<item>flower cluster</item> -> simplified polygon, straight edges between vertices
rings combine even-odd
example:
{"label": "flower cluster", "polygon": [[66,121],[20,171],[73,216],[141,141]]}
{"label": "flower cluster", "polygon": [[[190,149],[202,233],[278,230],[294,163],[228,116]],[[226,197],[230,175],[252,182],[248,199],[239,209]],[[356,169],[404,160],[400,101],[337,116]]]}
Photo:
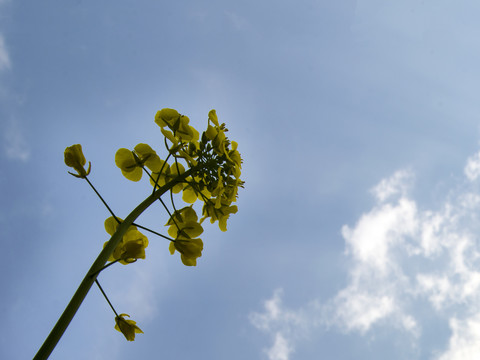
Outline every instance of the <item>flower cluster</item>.
{"label": "flower cluster", "polygon": [[226,222],[230,215],[237,212],[237,205],[230,205],[236,201],[238,188],[243,186],[243,182],[240,178],[242,160],[240,154],[237,149],[239,145],[234,141],[230,142],[224,133],[228,131],[224,124],[219,124],[217,115],[215,110],[209,111],[209,124],[207,130],[203,133],[200,147],[206,159],[214,159],[214,166],[208,167],[204,173],[204,181],[202,185],[206,187],[211,193],[211,198],[203,204],[203,215],[201,222],[207,218],[210,218],[210,223],[219,222],[219,228],[223,231],[227,231]]}
{"label": "flower cluster", "polygon": [[[183,265],[196,266],[196,259],[201,256],[203,241],[195,238],[203,231],[200,224],[209,217],[211,224],[217,221],[221,231],[227,231],[227,221],[231,215],[237,212],[237,206],[232,204],[237,200],[238,187],[243,187],[243,182],[240,178],[242,161],[236,141],[230,141],[226,135],[227,129],[224,123],[220,124],[215,110],[209,111],[207,128],[200,138],[198,131],[191,125],[188,117],[173,109],[165,108],[156,113],[155,120],[165,138],[168,155],[163,161],[150,146],[142,143],[135,146],[133,151],[123,148],[119,149],[115,156],[115,161],[125,177],[132,181],[139,181],[142,177],[142,172],[146,171],[154,188],[161,187],[173,181],[171,188],[172,193],[182,193],[182,200],[189,204],[193,204],[198,200],[203,201],[202,216],[200,220],[192,206],[174,212],[167,223],[172,241],[169,248],[172,254],[176,251],[180,252]],[[179,176],[188,172],[190,173],[179,181]]]}

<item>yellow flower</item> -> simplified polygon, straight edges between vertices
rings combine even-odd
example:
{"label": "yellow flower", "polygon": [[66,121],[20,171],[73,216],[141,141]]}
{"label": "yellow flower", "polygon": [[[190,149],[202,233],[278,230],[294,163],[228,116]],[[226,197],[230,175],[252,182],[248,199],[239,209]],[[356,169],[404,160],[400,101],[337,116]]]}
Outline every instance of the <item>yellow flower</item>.
{"label": "yellow flower", "polygon": [[208,115],[209,119],[215,126],[208,125],[207,129],[205,132],[207,139],[212,140],[212,144],[214,149],[217,154],[222,155],[226,152],[226,148],[228,147],[229,142],[225,134],[225,132],[229,130],[225,128],[225,124],[223,123],[219,126],[218,118],[215,110],[211,110]]}
{"label": "yellow flower", "polygon": [[227,138],[225,134],[225,130],[220,127],[216,129],[217,133],[215,137],[212,141],[212,144],[216,152],[221,155],[225,153],[225,148],[227,144]]}
{"label": "yellow flower", "polygon": [[129,315],[127,314],[121,314],[115,317],[116,326],[115,324],[115,329],[123,334],[128,341],[134,341],[135,339],[135,334],[138,333],[143,333],[143,331],[137,326],[135,321],[131,320],[128,320],[124,318],[125,316],[129,317]]}
{"label": "yellow flower", "polygon": [[[151,185],[155,187],[155,183],[157,183],[157,186],[160,187],[166,184],[167,180],[167,174],[170,174],[170,168],[169,164],[162,160],[160,160],[160,166],[158,170],[152,172],[150,180]],[[160,170],[162,170],[161,174]]]}
{"label": "yellow flower", "polygon": [[224,194],[225,194],[225,204],[226,204],[230,205],[231,203],[236,201],[236,199],[238,191],[238,187],[243,187],[243,181],[237,178],[233,182],[228,184]]}
{"label": "yellow flower", "polygon": [[198,222],[198,217],[192,206],[190,206],[174,212],[174,213],[165,226],[170,226],[168,233],[175,240],[170,243],[169,249],[172,256],[176,251],[180,252],[182,263],[188,266],[196,266],[196,259],[202,255],[203,243],[201,239],[193,239],[203,233],[203,228]]}
{"label": "yellow flower", "polygon": [[189,184],[185,186],[182,193],[182,199],[187,203],[193,204],[198,198],[201,198],[201,195],[197,193],[197,192],[191,184]]}
{"label": "yellow flower", "polygon": [[195,166],[196,166],[198,162],[193,158],[199,156],[195,153],[198,148],[199,148],[199,143],[196,141],[192,141],[194,142],[190,142],[187,149],[181,148],[178,149],[178,157],[181,158],[185,159],[190,167]]}
{"label": "yellow flower", "polygon": [[209,140],[213,140],[217,136],[218,132],[216,128],[210,125],[208,125],[207,130],[206,129],[205,134]]}
{"label": "yellow flower", "polygon": [[[123,219],[117,217],[118,221],[112,216],[108,218],[107,218],[104,223],[104,226],[107,233],[112,236],[116,231],[120,223],[123,222]],[[132,225],[130,228],[131,229],[137,229],[136,227]]]}
{"label": "yellow flower", "polygon": [[198,217],[195,211],[191,205],[182,209],[178,210],[173,213],[171,218],[167,222],[166,226],[170,226],[168,233],[172,238],[177,239],[177,238],[190,239],[194,238],[202,234],[203,230],[202,226],[198,222]]}
{"label": "yellow flower", "polygon": [[227,226],[226,228],[228,217],[229,219],[230,214],[235,214],[238,210],[237,205],[230,206],[222,202],[220,207],[216,207],[216,202],[213,202],[217,199],[213,199],[205,203],[203,207],[203,216],[199,223],[201,223],[208,217],[210,217],[210,222],[213,223],[218,220],[219,222],[219,226],[220,230],[224,232],[227,231]]}
{"label": "yellow flower", "polygon": [[189,124],[189,118],[186,116],[182,116],[178,125],[178,129],[173,129],[177,131],[175,131],[175,136],[179,138],[180,140],[185,141],[197,141],[199,138],[199,134],[197,130],[188,124]]}
{"label": "yellow flower", "polygon": [[[134,262],[138,259],[145,259],[145,249],[148,245],[148,238],[143,234],[134,226],[130,226],[126,233],[109,258],[108,261],[119,261],[120,263],[125,265]],[[110,235],[114,234],[119,224],[113,217],[110,217],[105,220],[105,229]],[[118,218],[120,222],[124,220]],[[107,242],[103,245],[105,246]]]}
{"label": "yellow flower", "polygon": [[70,172],[69,173],[74,176],[80,178],[85,178],[90,173],[91,169],[91,163],[89,162],[88,170],[85,170],[84,166],[86,165],[86,160],[83,154],[81,144],[76,144],[66,148],[64,154],[64,160],[66,165],[76,170],[78,174],[74,174]]}
{"label": "yellow flower", "polygon": [[148,238],[143,234],[139,231],[134,229],[128,231],[124,236],[121,243],[117,246],[118,252],[117,258],[120,263],[125,265],[134,262],[138,259],[145,259],[145,249],[148,245]]}
{"label": "yellow flower", "polygon": [[170,253],[173,255],[176,249],[181,255],[181,260],[184,265],[189,266],[196,266],[196,259],[202,256],[203,244],[202,239],[178,239],[171,242],[169,248]]}
{"label": "yellow flower", "polygon": [[134,155],[131,151],[125,148],[120,148],[115,155],[115,162],[117,166],[121,169],[123,175],[128,179],[135,182],[140,180],[142,176],[142,169],[140,165]]}
{"label": "yellow flower", "polygon": [[226,152],[226,156],[229,161],[236,165],[236,167],[241,168],[241,165],[242,161],[240,153],[237,151],[238,143],[234,141],[231,142],[232,148],[232,149]]}
{"label": "yellow flower", "polygon": [[156,113],[155,118],[155,122],[162,128],[166,126],[173,127],[175,123],[181,115],[176,110],[167,108],[164,108]]}
{"label": "yellow flower", "polygon": [[[194,142],[199,140],[199,134],[196,129],[189,125],[189,118],[186,116],[180,114],[174,109],[165,108],[157,112],[155,116],[155,121],[161,128],[162,133],[166,137],[175,145],[179,142],[188,141],[192,141]],[[167,127],[174,132],[173,133],[163,128]]]}
{"label": "yellow flower", "polygon": [[161,169],[163,162],[153,149],[147,144],[140,143],[135,146],[134,150],[140,160],[140,162],[149,168],[153,172],[157,172]]}
{"label": "yellow flower", "polygon": [[172,132],[163,128],[162,127],[161,131],[164,136],[173,143],[172,147],[176,147],[179,144],[180,140],[180,139],[174,136]]}
{"label": "yellow flower", "polygon": [[216,188],[211,192],[212,196],[216,197],[215,204],[215,208],[220,208],[222,204],[221,205],[222,198],[225,192],[225,188],[223,184],[223,178],[221,174],[221,168],[219,167],[217,171],[218,175],[218,180]]}
{"label": "yellow flower", "polygon": [[[173,180],[185,172],[185,170],[184,166],[180,163],[176,162],[170,166],[170,172],[166,174],[166,178],[167,182],[169,182]],[[184,184],[182,183],[177,183],[172,189],[173,194],[174,193],[178,193],[183,190]]]}
{"label": "yellow flower", "polygon": [[207,199],[211,197],[210,193],[206,187],[200,190],[199,185],[201,178],[199,177],[194,177],[193,179],[190,177],[186,179],[188,182],[183,189],[182,196],[184,202],[192,204],[198,199],[202,200]]}
{"label": "yellow flower", "polygon": [[219,126],[218,119],[216,112],[217,111],[213,109],[209,112],[208,117],[210,121],[212,121],[213,124],[218,127]]}

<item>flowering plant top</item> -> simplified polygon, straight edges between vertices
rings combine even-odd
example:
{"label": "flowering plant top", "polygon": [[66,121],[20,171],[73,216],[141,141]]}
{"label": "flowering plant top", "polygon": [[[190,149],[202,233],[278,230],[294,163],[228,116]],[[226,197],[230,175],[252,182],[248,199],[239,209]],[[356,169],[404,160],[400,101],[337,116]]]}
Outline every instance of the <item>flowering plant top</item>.
{"label": "flowering plant top", "polygon": [[[77,173],[69,172],[73,176],[86,180],[107,208],[110,215],[105,221],[105,230],[110,236],[60,318],[33,360],[47,359],[75,314],[86,295],[95,282],[115,314],[115,328],[123,334],[127,340],[134,341],[136,333],[144,333],[133,320],[126,319],[127,314],[118,314],[98,281],[99,274],[107,268],[116,263],[127,265],[146,258],[146,249],[149,243],[145,231],[169,240],[169,251],[172,255],[178,252],[182,263],[187,266],[196,266],[198,258],[202,256],[204,245],[200,236],[203,232],[203,222],[208,218],[212,224],[217,222],[221,231],[226,231],[229,217],[237,212],[236,202],[239,188],[245,184],[240,178],[242,161],[236,141],[230,141],[226,135],[228,131],[224,123],[220,124],[215,110],[209,111],[207,128],[201,135],[190,123],[190,119],[176,110],[165,108],[156,113],[155,122],[160,128],[163,140],[159,142],[165,147],[166,155],[163,160],[150,145],[142,143],[136,145],[132,150],[121,148],[115,153],[115,163],[124,177],[131,181],[138,182],[146,175],[153,190],[125,219],[116,216],[89,179],[92,168],[91,163],[86,167],[87,162],[80,144],[75,144],[65,149],[65,164],[73,169]],[[167,235],[162,234],[134,222],[148,207],[158,200],[167,212]],[[186,205],[180,208],[175,203],[174,194],[180,194]],[[170,207],[163,201],[162,196],[170,193]],[[201,203],[201,216],[200,219],[194,207],[196,203]]]}

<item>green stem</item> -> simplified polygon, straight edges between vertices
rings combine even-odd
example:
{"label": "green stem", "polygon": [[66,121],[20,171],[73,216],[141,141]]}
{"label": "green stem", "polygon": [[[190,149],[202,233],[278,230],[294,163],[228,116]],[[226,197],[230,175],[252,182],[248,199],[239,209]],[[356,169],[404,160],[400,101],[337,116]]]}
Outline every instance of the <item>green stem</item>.
{"label": "green stem", "polygon": [[108,297],[101,286],[97,279],[95,279],[95,282],[103,295],[106,300],[117,317],[118,317],[118,314],[110,301]]}
{"label": "green stem", "polygon": [[67,306],[50,333],[41,347],[33,359],[34,360],[44,360],[48,358],[55,347],[76,313],[96,279],[99,270],[102,269],[130,226],[147,208],[175,185],[180,182],[182,182],[200,168],[197,166],[192,168],[158,189],[135,208],[118,227],[117,229],[92,265]]}
{"label": "green stem", "polygon": [[172,241],[173,241],[173,239],[148,228],[144,227],[144,226],[134,223],[131,225],[133,225],[144,230],[154,234],[167,240]]}
{"label": "green stem", "polygon": [[118,223],[120,223],[119,219],[116,216],[106,202],[87,177],[85,177],[85,179],[90,186],[94,191],[114,218]]}
{"label": "green stem", "polygon": [[[180,229],[175,219],[176,218],[172,216],[172,214],[166,205],[161,198],[159,200],[162,204],[164,208],[167,212],[170,218],[174,223],[177,228],[178,231],[180,231]],[[173,208],[174,206],[174,211],[176,211],[175,207],[172,199]],[[172,193],[170,190],[170,194],[172,197]]]}
{"label": "green stem", "polygon": [[118,260],[115,260],[102,267],[102,268],[98,270],[94,273],[89,276],[93,276],[97,275],[97,277],[99,273],[107,268],[120,261],[120,259],[116,259]]}
{"label": "green stem", "polygon": [[[153,193],[156,191],[156,190],[158,186],[158,182],[165,166],[166,165],[168,160],[171,155],[170,151],[169,153],[166,159],[165,159],[159,172],[156,180],[155,181],[154,179],[155,183],[152,194]],[[150,174],[149,175],[150,177]]]}

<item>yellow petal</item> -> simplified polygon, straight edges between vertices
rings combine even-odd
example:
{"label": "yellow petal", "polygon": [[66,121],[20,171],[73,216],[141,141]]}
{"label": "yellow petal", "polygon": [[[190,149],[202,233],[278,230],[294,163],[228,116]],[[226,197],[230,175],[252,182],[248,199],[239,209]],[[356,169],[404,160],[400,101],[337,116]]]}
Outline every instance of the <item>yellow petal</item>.
{"label": "yellow petal", "polygon": [[185,172],[185,168],[184,167],[181,163],[177,162],[176,162],[170,166],[171,174],[172,177],[176,177],[177,175],[182,174]]}
{"label": "yellow petal", "polygon": [[197,199],[198,198],[196,193],[192,187],[190,186],[188,186],[183,189],[182,199],[187,203],[193,204]]}
{"label": "yellow petal", "polygon": [[[115,219],[112,215],[111,217],[107,218],[104,223],[105,229],[106,230],[108,234],[113,235],[115,232],[117,228],[119,223]],[[123,220],[124,219],[118,218],[117,219],[122,222]]]}
{"label": "yellow petal", "polygon": [[137,144],[134,148],[135,152],[142,158],[144,158],[150,155],[153,155],[157,153],[147,144],[141,143],[139,144]]}
{"label": "yellow petal", "polygon": [[184,185],[183,183],[179,183],[177,184],[172,188],[172,192],[176,194],[183,190]]}
{"label": "yellow petal", "polygon": [[213,122],[211,123],[215,123],[213,124],[218,127],[219,125],[218,118],[216,112],[217,111],[213,109],[209,112],[208,116],[209,120]]}
{"label": "yellow petal", "polygon": [[222,232],[226,232],[227,230],[227,218],[220,218],[219,221],[219,227]]}
{"label": "yellow petal", "polygon": [[132,153],[129,149],[123,148],[119,148],[121,149],[118,149],[115,155],[115,162],[117,166],[121,169],[125,171],[132,171],[138,166],[136,161]]}
{"label": "yellow petal", "polygon": [[184,219],[185,222],[190,221],[194,221],[195,223],[198,219],[198,217],[195,211],[192,206],[189,206],[182,209],[182,215]]}
{"label": "yellow petal", "polygon": [[135,333],[143,333],[143,331],[137,326],[135,321],[131,320],[127,320],[123,318],[126,316],[130,316],[127,314],[121,314],[118,316],[116,316],[115,321],[116,322],[115,329],[118,331],[122,332],[125,337],[128,341],[134,341],[135,339]]}
{"label": "yellow petal", "polygon": [[156,113],[155,117],[155,121],[160,127],[169,126],[173,126],[175,122],[180,116],[180,115],[177,110],[166,108],[164,108]]}
{"label": "yellow petal", "polygon": [[196,259],[202,256],[203,244],[202,239],[192,239],[190,240],[176,240],[174,243],[176,250],[181,253],[181,259],[183,264],[187,266],[196,266]]}
{"label": "yellow petal", "polygon": [[138,181],[142,178],[143,171],[142,168],[137,167],[132,171],[127,172],[127,171],[122,170],[122,175],[123,173],[124,177],[131,181],[137,182]]}
{"label": "yellow petal", "polygon": [[189,258],[185,257],[182,253],[181,258],[181,260],[184,265],[189,266],[196,266],[197,264],[196,258]]}
{"label": "yellow petal", "polygon": [[156,155],[151,156],[145,161],[145,165],[153,172],[159,172],[163,165],[164,161],[160,159],[158,155],[154,154]]}
{"label": "yellow petal", "polygon": [[172,256],[175,252],[175,246],[173,240],[171,243],[170,241],[169,250],[170,254],[172,254]]}
{"label": "yellow petal", "polygon": [[175,145],[179,143],[179,139],[178,138],[174,136],[172,132],[168,130],[166,130],[162,128],[161,131],[163,135]]}
{"label": "yellow petal", "polygon": [[217,131],[213,126],[209,125],[208,124],[207,131],[206,129],[205,134],[209,140],[213,140],[216,136],[218,132]]}
{"label": "yellow petal", "polygon": [[142,176],[142,169],[137,162],[132,152],[125,148],[120,148],[115,155],[115,162],[117,166],[121,169],[123,175],[128,179],[132,181],[139,181]]}

